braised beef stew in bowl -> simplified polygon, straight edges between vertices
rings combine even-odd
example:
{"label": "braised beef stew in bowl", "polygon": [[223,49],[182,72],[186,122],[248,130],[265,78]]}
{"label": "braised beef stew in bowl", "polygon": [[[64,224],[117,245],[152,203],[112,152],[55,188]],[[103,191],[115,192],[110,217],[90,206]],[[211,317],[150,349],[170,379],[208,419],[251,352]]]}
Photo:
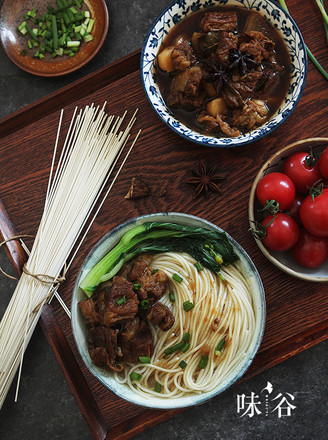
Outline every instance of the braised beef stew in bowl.
{"label": "braised beef stew in bowl", "polygon": [[306,52],[302,37],[293,21],[284,10],[271,1],[264,7],[263,2],[255,1],[250,7],[247,2],[239,1],[218,2],[199,2],[198,9],[190,6],[188,0],[183,7],[177,2],[172,3],[157,20],[150,31],[143,47],[141,66],[144,87],[151,104],[160,117],[177,133],[193,141],[210,146],[233,146],[248,143],[266,135],[283,122],[295,108],[303,90],[306,77]]}

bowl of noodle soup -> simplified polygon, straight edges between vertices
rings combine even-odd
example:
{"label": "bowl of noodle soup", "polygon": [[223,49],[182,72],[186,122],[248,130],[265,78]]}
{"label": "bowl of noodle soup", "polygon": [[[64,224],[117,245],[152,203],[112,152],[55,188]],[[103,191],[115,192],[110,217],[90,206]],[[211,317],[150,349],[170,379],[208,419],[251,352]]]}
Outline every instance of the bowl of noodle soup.
{"label": "bowl of noodle soup", "polygon": [[[122,372],[113,372],[96,366],[90,357],[88,345],[88,331],[78,303],[85,300],[85,294],[79,286],[86,275],[119,241],[123,234],[133,228],[146,222],[166,222],[194,227],[199,227],[222,233],[224,231],[206,220],[190,215],[179,213],[157,213],[143,216],[127,221],[108,232],[94,247],[83,264],[78,275],[73,292],[72,303],[72,324],[73,334],[80,354],[89,371],[106,387],[120,397],[132,403],[147,407],[163,409],[181,408],[199,404],[224,391],[240,378],[250,365],[261,343],[265,324],[265,298],[263,286],[256,268],[244,249],[227,233],[226,236],[239,260],[227,266],[222,265],[219,276],[204,267],[200,272],[196,268],[194,258],[187,253],[167,252],[155,254],[151,261],[152,269],[165,271],[169,282],[169,292],[174,291],[175,301],[171,302],[167,293],[159,300],[170,309],[175,319],[173,326],[166,332],[150,324],[154,349],[150,363],[126,364]],[[190,335],[187,352],[176,351],[169,356],[165,355],[165,349],[179,344],[186,334]],[[187,302],[191,302],[195,305],[191,311],[186,312],[183,304]],[[205,367],[199,368],[200,359],[206,354],[207,360]],[[143,378],[137,381],[131,380],[131,375],[134,371]],[[218,353],[214,348],[225,340],[223,349]],[[153,383],[161,383],[161,392],[155,391]],[[177,274],[183,279],[179,282],[174,280],[173,274]],[[184,368],[180,367],[183,360]]]}

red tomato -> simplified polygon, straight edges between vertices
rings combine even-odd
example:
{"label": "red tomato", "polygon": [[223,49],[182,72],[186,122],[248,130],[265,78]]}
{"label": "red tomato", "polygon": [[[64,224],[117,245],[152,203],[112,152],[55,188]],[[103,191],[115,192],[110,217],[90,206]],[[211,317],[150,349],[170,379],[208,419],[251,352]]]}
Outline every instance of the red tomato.
{"label": "red tomato", "polygon": [[322,175],[324,177],[327,179],[328,179],[328,148],[327,146],[321,155],[318,164],[319,162],[319,168]]}
{"label": "red tomato", "polygon": [[302,203],[304,199],[304,196],[299,194],[296,194],[294,199],[291,205],[288,209],[288,212],[296,221],[300,221],[299,214],[299,210]]}
{"label": "red tomato", "polygon": [[264,206],[267,200],[274,200],[279,203],[279,209],[282,211],[287,210],[292,203],[295,196],[295,188],[294,184],[290,178],[284,174],[279,172],[271,172],[273,173],[266,174],[259,182],[256,189],[256,194],[261,205]]}
{"label": "red tomato", "polygon": [[266,228],[266,236],[262,240],[263,245],[269,249],[273,251],[285,251],[291,249],[296,243],[298,239],[299,235],[299,228],[295,220],[290,216],[284,213],[278,212],[276,216],[270,215],[265,218],[261,223],[264,228],[270,221],[271,223]]}
{"label": "red tomato", "polygon": [[307,196],[303,202],[300,208],[299,213],[301,221],[303,225],[308,231],[314,235],[321,237],[328,237],[328,189],[323,189],[321,195],[315,196],[313,200],[311,195]]}
{"label": "red tomato", "polygon": [[303,151],[294,153],[287,158],[284,164],[283,172],[291,178],[295,185],[296,191],[302,194],[308,193],[313,184],[318,181],[322,178],[318,162],[313,165],[307,165],[307,158],[310,154]]}
{"label": "red tomato", "polygon": [[310,268],[314,268],[319,266],[324,263],[328,256],[328,238],[324,238],[315,236],[309,233],[306,229],[302,228],[300,232],[299,238],[296,244],[292,250],[292,254],[297,263],[305,267]]}

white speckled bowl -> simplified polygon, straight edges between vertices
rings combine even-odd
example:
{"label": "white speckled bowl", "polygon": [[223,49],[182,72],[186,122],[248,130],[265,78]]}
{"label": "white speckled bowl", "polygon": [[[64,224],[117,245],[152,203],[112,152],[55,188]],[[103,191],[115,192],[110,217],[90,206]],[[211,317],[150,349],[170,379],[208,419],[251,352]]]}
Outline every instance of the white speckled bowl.
{"label": "white speckled bowl", "polygon": [[135,226],[150,221],[163,221],[183,224],[221,231],[217,226],[203,219],[190,215],[178,213],[157,213],[135,218],[120,225],[107,233],[96,245],[85,260],[77,278],[73,292],[72,305],[72,327],[75,340],[81,356],[87,367],[100,382],[110,390],[122,398],[132,403],[147,407],[163,409],[170,409],[181,408],[199,404],[224,391],[243,375],[251,363],[260,345],[264,331],[266,310],[264,290],[258,272],[250,258],[239,244],[227,234],[228,238],[231,242],[240,258],[245,272],[251,280],[253,288],[254,307],[256,316],[256,327],[251,345],[243,360],[217,388],[209,393],[197,394],[181,398],[171,399],[152,397],[147,399],[138,395],[126,386],[118,384],[113,378],[111,373],[95,366],[89,355],[84,321],[77,304],[86,297],[79,287],[80,282],[91,268],[116,244],[125,232]]}
{"label": "white speckled bowl", "polygon": [[[291,17],[278,3],[270,0],[177,0],[171,3],[158,17],[150,29],[143,45],[141,57],[141,76],[145,92],[151,105],[160,118],[176,133],[189,140],[210,147],[235,147],[253,142],[269,134],[286,120],[295,108],[302,94],[305,85],[307,73],[307,57],[305,45],[301,34],[297,26]],[[291,60],[291,78],[289,88],[281,106],[273,117],[260,127],[247,133],[234,138],[226,137],[217,137],[201,134],[189,128],[174,117],[166,105],[162,97],[158,86],[154,64],[157,54],[163,40],[171,28],[187,16],[196,11],[215,6],[238,6],[247,8],[258,12],[268,19],[271,24],[279,30],[287,46]]]}

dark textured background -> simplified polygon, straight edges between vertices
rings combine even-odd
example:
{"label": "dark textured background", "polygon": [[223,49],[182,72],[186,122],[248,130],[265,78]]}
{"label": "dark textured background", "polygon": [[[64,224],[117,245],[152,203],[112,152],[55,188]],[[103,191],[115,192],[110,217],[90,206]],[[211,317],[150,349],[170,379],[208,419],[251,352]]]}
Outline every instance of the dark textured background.
{"label": "dark textured background", "polygon": [[[179,439],[194,440],[203,438],[232,440],[255,439],[326,439],[328,428],[327,408],[328,376],[327,372],[328,356],[328,341],[325,341],[246,382],[237,385],[204,405],[190,409],[168,421],[135,437],[136,440],[157,439]],[[0,440],[14,439],[37,440],[48,438],[52,440],[67,439],[90,440],[91,436],[74,400],[54,356],[38,326],[26,352],[18,402],[14,403],[14,385],[9,393],[5,404],[0,413]],[[152,22],[160,12],[169,2],[165,0],[113,0],[107,1],[109,12],[109,32],[103,48],[89,64],[80,70],[63,78],[49,79],[35,77],[17,69],[0,48],[0,118],[94,71],[140,47]],[[261,390],[266,386],[268,380],[275,387],[272,396],[289,392],[295,396],[293,403],[296,407],[291,417],[278,418],[276,412],[265,415],[257,415],[251,418],[247,416],[240,418],[236,409],[237,394],[244,394],[249,396],[252,391],[260,395]],[[1,317],[16,283],[0,276],[0,315]],[[0,254],[1,267],[11,270],[2,248]]]}

